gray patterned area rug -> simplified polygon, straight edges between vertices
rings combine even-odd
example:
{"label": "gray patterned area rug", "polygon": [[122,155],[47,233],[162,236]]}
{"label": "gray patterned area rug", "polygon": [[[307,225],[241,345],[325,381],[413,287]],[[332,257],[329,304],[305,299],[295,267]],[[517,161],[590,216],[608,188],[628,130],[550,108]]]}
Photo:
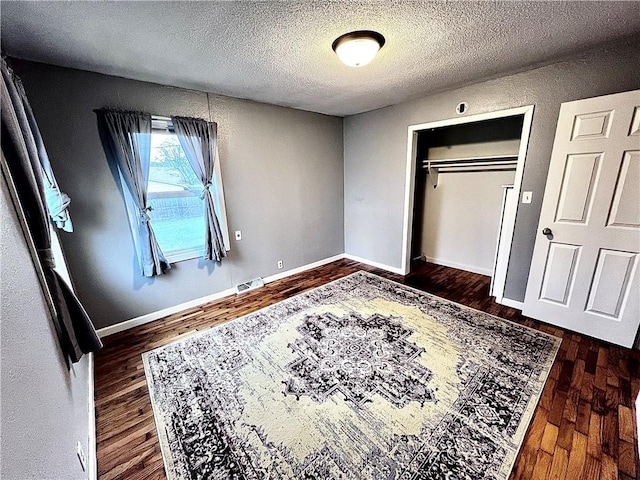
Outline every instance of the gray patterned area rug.
{"label": "gray patterned area rug", "polygon": [[507,479],[558,349],[560,339],[439,298],[364,272],[359,272],[184,340],[144,353],[144,364],[168,479],[447,479],[454,480]]}

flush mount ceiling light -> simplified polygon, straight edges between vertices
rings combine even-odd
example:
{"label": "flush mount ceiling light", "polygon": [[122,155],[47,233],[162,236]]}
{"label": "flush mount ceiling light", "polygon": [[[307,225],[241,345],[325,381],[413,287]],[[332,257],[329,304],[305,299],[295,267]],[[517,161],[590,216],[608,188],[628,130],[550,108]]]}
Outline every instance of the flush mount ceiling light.
{"label": "flush mount ceiling light", "polygon": [[385,37],[376,31],[361,30],[347,33],[339,37],[333,42],[332,47],[338,57],[345,65],[353,67],[361,67],[371,62],[377,53],[385,43]]}

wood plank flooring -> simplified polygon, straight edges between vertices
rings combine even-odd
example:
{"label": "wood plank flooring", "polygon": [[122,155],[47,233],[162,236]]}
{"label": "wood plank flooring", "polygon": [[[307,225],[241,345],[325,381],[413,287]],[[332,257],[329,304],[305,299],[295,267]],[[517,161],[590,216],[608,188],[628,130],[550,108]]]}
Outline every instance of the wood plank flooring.
{"label": "wood plank flooring", "polygon": [[497,304],[488,297],[489,277],[431,264],[422,264],[409,276],[403,277],[347,260],[341,260],[270,284],[260,289],[200,306],[104,339],[105,348],[95,356],[98,475],[101,480],[124,479],[132,480],[165,479],[165,475],[141,358],[143,352],[243,315],[359,270],[366,270],[440,296],[563,338],[562,345],[529,428],[511,475],[511,480],[545,479],[600,480],[636,480],[639,474],[634,402],[640,388],[640,353],[595,340],[523,317],[517,310]]}

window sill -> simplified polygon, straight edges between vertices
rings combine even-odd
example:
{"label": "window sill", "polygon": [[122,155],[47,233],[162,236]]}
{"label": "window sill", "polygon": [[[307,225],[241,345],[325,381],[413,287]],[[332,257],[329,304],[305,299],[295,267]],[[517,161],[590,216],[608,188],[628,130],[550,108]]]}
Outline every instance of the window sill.
{"label": "window sill", "polygon": [[198,250],[198,251],[191,250],[187,251],[177,252],[169,254],[165,254],[167,261],[171,264],[183,261],[199,258],[203,256],[203,252]]}
{"label": "window sill", "polygon": [[[205,252],[199,251],[189,250],[191,251],[178,252],[167,254],[165,252],[165,257],[167,260],[167,262],[171,264],[188,260],[203,258]],[[230,252],[230,248],[225,246],[225,250],[227,253]]]}

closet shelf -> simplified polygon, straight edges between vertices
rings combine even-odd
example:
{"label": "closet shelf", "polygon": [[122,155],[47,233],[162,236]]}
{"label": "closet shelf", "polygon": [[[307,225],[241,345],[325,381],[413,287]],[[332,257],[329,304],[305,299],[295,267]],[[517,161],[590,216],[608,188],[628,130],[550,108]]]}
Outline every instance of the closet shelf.
{"label": "closet shelf", "polygon": [[432,160],[426,159],[422,160],[422,167],[431,179],[435,189],[438,183],[438,174],[443,173],[466,172],[500,171],[505,170],[515,170],[518,159],[518,155],[493,155],[495,156],[456,158]]}

